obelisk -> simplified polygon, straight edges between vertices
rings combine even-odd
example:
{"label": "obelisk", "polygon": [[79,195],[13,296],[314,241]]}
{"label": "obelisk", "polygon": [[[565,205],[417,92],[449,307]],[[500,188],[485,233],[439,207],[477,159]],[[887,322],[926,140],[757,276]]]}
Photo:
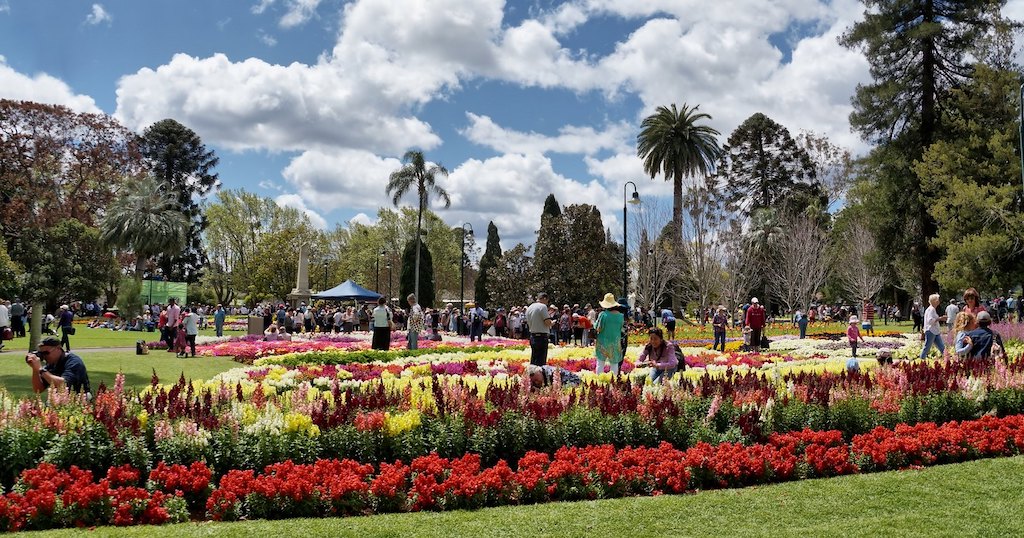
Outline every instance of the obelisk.
{"label": "obelisk", "polygon": [[292,306],[298,306],[300,302],[308,302],[311,296],[311,292],[309,288],[308,263],[307,246],[303,245],[299,249],[299,255],[296,282],[296,286],[287,297]]}

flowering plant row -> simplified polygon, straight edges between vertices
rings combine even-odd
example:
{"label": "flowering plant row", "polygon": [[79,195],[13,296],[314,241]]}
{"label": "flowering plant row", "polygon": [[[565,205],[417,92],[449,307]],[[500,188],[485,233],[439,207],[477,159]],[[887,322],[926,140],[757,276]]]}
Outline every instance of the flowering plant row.
{"label": "flowering plant row", "polygon": [[470,509],[492,506],[686,492],[704,489],[739,487],[813,477],[825,477],[1020,454],[1024,449],[1024,415],[1001,418],[985,417],[979,420],[876,429],[846,441],[842,432],[805,430],[770,436],[765,442],[749,445],[727,442],[716,445],[700,443],[684,451],[664,442],[654,447],[616,447],[608,445],[559,448],[553,455],[529,451],[512,468],[504,459],[485,467],[477,453],[449,459],[435,454],[375,466],[350,460],[324,459],[306,465],[287,461],[266,466],[261,472],[234,469],[224,474],[211,492],[209,470],[205,465],[159,466],[151,472],[147,490],[138,487],[141,472],[126,466],[110,468],[105,479],[94,481],[91,473],[74,468],[64,473],[48,463],[23,472],[13,491],[0,497],[0,529],[9,530],[100,524],[157,524],[184,519],[186,495],[205,507],[207,518],[221,520],[342,516],[405,511]]}
{"label": "flowering plant row", "polygon": [[[280,394],[267,379],[251,383],[189,384],[183,379],[169,388],[155,383],[143,395],[124,390],[121,378],[112,390],[100,390],[91,402],[63,392],[50,392],[48,406],[37,400],[0,399],[0,451],[11,456],[0,461],[0,480],[9,484],[19,472],[45,460],[66,468],[75,465],[99,473],[112,464],[129,462],[144,469],[150,462],[183,463],[205,461],[219,473],[234,469],[256,469],[288,459],[306,463],[321,458],[348,458],[366,463],[415,458],[435,451],[445,457],[459,457],[468,452],[479,453],[485,463],[515,460],[531,450],[550,452],[560,447],[602,444],[655,446],[665,440],[682,449],[700,442],[762,442],[774,433],[812,429],[836,429],[853,436],[879,426],[971,419],[990,413],[1001,416],[1024,413],[1024,364],[945,363],[901,365],[877,369],[869,373],[763,375],[748,372],[707,375],[663,386],[636,383],[631,377],[594,376],[576,388],[550,387],[535,391],[523,375],[488,376],[469,373],[480,365],[468,362],[462,374],[432,372],[416,378],[385,376],[365,382],[341,381],[335,373],[324,390],[307,383]],[[336,366],[321,366],[316,376]]]}
{"label": "flowering plant row", "polygon": [[[197,502],[205,500],[210,491],[210,471],[200,464],[187,468],[180,466],[172,468],[161,465],[151,472],[147,487],[140,487],[140,471],[127,465],[109,468],[104,479],[95,480],[92,472],[73,467],[64,471],[49,463],[42,463],[38,467],[24,471],[12,491],[0,497],[0,531],[37,530],[65,527],[80,527],[102,525],[116,525],[159,524],[188,521],[190,509],[184,495],[191,495]],[[178,479],[183,476],[188,477],[183,481]]]}

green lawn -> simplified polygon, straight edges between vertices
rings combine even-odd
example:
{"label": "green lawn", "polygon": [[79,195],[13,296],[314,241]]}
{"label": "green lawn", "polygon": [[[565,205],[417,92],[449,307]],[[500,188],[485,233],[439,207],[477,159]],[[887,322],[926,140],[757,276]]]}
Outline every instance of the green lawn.
{"label": "green lawn", "polygon": [[[72,350],[91,348],[101,348],[134,347],[137,340],[144,340],[148,342],[159,340],[159,332],[113,331],[109,329],[89,328],[82,325],[76,325],[76,334],[69,337]],[[9,353],[15,351],[23,352],[28,350],[29,338],[25,337],[5,342],[5,351]],[[225,336],[243,336],[245,331],[225,331]],[[200,330],[200,335],[209,336],[215,336],[215,329]]]}
{"label": "green lawn", "polygon": [[[154,368],[162,382],[175,382],[183,372],[188,379],[207,379],[223,371],[241,366],[228,357],[200,357],[181,359],[176,358],[174,353],[170,353],[160,350],[152,350],[149,355],[137,356],[134,351],[83,350],[79,353],[86,365],[94,391],[102,381],[111,387],[117,372],[124,372],[127,386],[143,387],[149,384]],[[0,354],[0,385],[16,396],[27,396],[32,394],[31,382],[29,378],[30,368],[24,363],[24,352],[8,351]]]}
{"label": "green lawn", "polygon": [[71,530],[33,534],[51,536],[201,536],[236,537],[277,536],[375,536],[414,537],[467,536],[472,538],[546,536],[554,537],[721,536],[765,537],[794,536],[950,536],[1024,536],[1024,518],[1019,517],[1022,505],[1021,478],[1024,474],[1024,456],[935,467],[919,471],[907,471],[806,481],[746,489],[705,492],[692,495],[509,507],[467,512],[400,514],[353,518],[185,524],[166,527],[102,528],[87,532]]}

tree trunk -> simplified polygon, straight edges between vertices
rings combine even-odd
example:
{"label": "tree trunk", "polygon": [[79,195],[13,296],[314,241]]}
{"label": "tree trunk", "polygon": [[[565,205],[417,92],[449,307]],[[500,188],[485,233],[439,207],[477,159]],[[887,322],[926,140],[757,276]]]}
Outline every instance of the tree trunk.
{"label": "tree trunk", "polygon": [[140,282],[143,280],[144,272],[147,258],[136,252],[135,276],[136,280]]}
{"label": "tree trunk", "polygon": [[420,301],[420,290],[419,286],[420,280],[421,237],[422,215],[423,211],[424,201],[426,194],[425,190],[421,187],[420,192],[417,222],[416,241],[416,257],[414,266],[415,270],[414,281],[414,292],[416,296],[416,300]]}
{"label": "tree trunk", "polygon": [[[919,131],[922,153],[932,144],[937,126],[936,98],[936,68],[937,58],[935,39],[925,39],[922,54],[922,113]],[[923,199],[919,201],[918,213],[921,227],[921,255],[919,259],[919,275],[921,280],[922,304],[926,304],[927,297],[933,293],[938,292],[938,285],[933,276],[935,266],[938,262],[939,254],[929,243],[937,234],[937,224],[928,212],[928,201]],[[925,23],[935,23],[936,17],[933,0],[926,0],[924,7],[923,19]],[[921,191],[919,182],[917,191]]]}
{"label": "tree trunk", "polygon": [[683,206],[683,196],[682,179],[681,175],[677,175],[673,180],[673,209],[672,220],[675,227],[675,243],[680,246],[682,239],[682,234],[683,224],[682,220]]}
{"label": "tree trunk", "polygon": [[43,312],[45,309],[45,304],[38,301],[32,302],[32,312],[30,320],[30,333],[29,350],[36,350],[41,339],[41,330],[42,326]]}

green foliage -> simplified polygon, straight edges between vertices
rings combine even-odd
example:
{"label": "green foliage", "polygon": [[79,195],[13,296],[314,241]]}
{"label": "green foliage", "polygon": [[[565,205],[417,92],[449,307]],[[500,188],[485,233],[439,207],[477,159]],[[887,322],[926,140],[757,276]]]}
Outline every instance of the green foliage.
{"label": "green foliage", "polygon": [[140,145],[142,153],[165,190],[176,198],[179,211],[189,222],[183,249],[174,254],[161,253],[158,264],[168,278],[175,281],[195,282],[207,260],[201,236],[207,224],[197,200],[219,187],[218,175],[213,171],[219,161],[213,151],[206,148],[201,139],[194,131],[172,119],[163,119],[146,128],[142,134]]}
{"label": "green foliage", "polygon": [[116,305],[121,316],[131,321],[137,315],[142,312],[143,300],[141,293],[141,282],[133,278],[123,278],[119,284]]}
{"label": "green foliage", "polygon": [[732,132],[722,153],[717,169],[718,173],[726,182],[724,195],[730,208],[750,217],[757,209],[773,208],[785,214],[801,211],[810,204],[823,209],[827,201],[817,180],[815,167],[806,151],[796,143],[786,128],[761,113],[755,113]]}
{"label": "green foliage", "polygon": [[503,253],[488,276],[487,287],[491,303],[500,306],[509,306],[524,303],[528,294],[528,281],[531,276],[532,268],[532,259],[529,255],[530,248],[520,243],[511,249]]}
{"label": "green foliage", "polygon": [[67,219],[46,232],[27,228],[23,231],[13,250],[14,258],[25,260],[32,270],[26,274],[24,291],[25,298],[31,302],[45,302],[53,305],[78,299],[99,296],[102,292],[108,276],[113,269],[115,261],[111,253],[101,240],[99,231],[73,219]]}
{"label": "green foliage", "polygon": [[180,251],[186,245],[189,221],[181,212],[176,196],[151,177],[127,183],[123,193],[108,207],[101,223],[101,239],[109,246],[132,251],[136,258],[135,277],[141,281],[148,258],[152,256]]}
{"label": "green foliage", "polygon": [[480,262],[479,270],[475,285],[475,292],[474,297],[477,304],[489,309],[492,305],[490,295],[488,291],[488,282],[490,274],[494,270],[502,255],[498,230],[492,220],[488,226],[486,244],[485,250]]}
{"label": "green foliage", "polygon": [[[559,207],[558,212],[548,208],[550,204],[546,200],[545,205],[545,211],[542,215],[537,237],[534,247],[533,274],[529,280],[530,286],[529,293],[547,292],[554,302],[571,294],[566,266],[571,261],[565,254],[565,249],[568,243],[568,229],[565,224],[565,219]],[[548,199],[553,204],[558,204],[553,195],[549,195]]]}
{"label": "green foliage", "polygon": [[915,169],[930,200],[929,213],[939,225],[933,244],[946,254],[936,266],[935,277],[945,289],[958,290],[973,286],[985,292],[996,293],[1015,287],[1024,277],[1024,204],[1021,193],[1017,108],[1019,104],[1017,73],[978,65],[970,83],[952,92],[950,112],[946,119],[952,133],[948,140],[941,140],[929,147]]}
{"label": "green foliage", "polygon": [[95,475],[103,476],[111,465],[113,453],[113,443],[105,427],[97,422],[88,419],[82,428],[74,434],[66,433],[55,436],[53,441],[46,449],[43,461],[52,463],[58,467],[66,469],[74,465],[82,469],[91,470]]}
{"label": "green foliage", "polygon": [[714,171],[715,163],[721,151],[717,139],[720,132],[700,122],[712,119],[710,115],[698,112],[699,105],[691,108],[685,102],[679,110],[673,102],[669,107],[659,106],[653,114],[642,121],[641,130],[637,138],[637,155],[644,160],[644,170],[653,179],[660,173],[666,181],[673,181],[673,220],[678,230],[682,229],[683,215],[683,196],[682,181],[684,177],[709,175]]}
{"label": "green foliage", "polygon": [[889,247],[895,267],[910,265],[917,270],[917,283],[923,296],[939,290],[933,274],[942,254],[933,241],[938,237],[938,222],[929,210],[934,200],[923,190],[922,179],[913,167],[932,143],[947,139],[947,123],[941,112],[948,108],[953,89],[966,83],[971,75],[970,65],[979,60],[984,63],[991,55],[982,47],[993,35],[1006,34],[1010,28],[1001,18],[1000,9],[1005,0],[946,0],[939,8],[933,0],[870,0],[865,3],[863,19],[852,26],[840,40],[846,47],[863,51],[870,65],[872,83],[859,85],[853,100],[854,111],[850,117],[851,126],[876,147],[861,164],[859,187],[854,189],[854,197],[873,208],[876,237]]}
{"label": "green foliage", "polygon": [[[419,282],[419,293],[417,297],[418,303],[425,307],[431,307],[435,305],[436,301],[433,263],[429,248],[424,247],[420,251],[420,259],[418,263],[416,257],[418,246],[416,241],[410,241],[406,246],[402,255],[402,267],[400,285],[399,303],[405,307],[404,298],[415,292],[416,283]],[[420,272],[418,279],[415,273],[416,267]]]}
{"label": "green foliage", "polygon": [[0,297],[8,298],[12,298],[20,295],[22,285],[21,283],[24,276],[23,271],[19,265],[14,262],[8,254],[5,243],[0,242]]}
{"label": "green foliage", "polygon": [[[412,257],[414,261],[412,292],[416,293],[422,305],[433,305],[433,288],[429,295],[431,302],[424,301],[420,284],[421,276],[428,273],[419,266],[426,258],[420,253],[423,248],[421,235],[423,214],[428,205],[430,197],[436,196],[442,200],[446,208],[451,206],[450,196],[443,187],[437,185],[436,180],[438,176],[448,177],[448,170],[440,164],[433,164],[428,167],[423,153],[419,151],[408,151],[403,158],[404,166],[390,175],[386,193],[392,197],[393,204],[397,207],[402,197],[415,190],[417,198],[417,223],[415,239],[416,250]],[[428,272],[432,277],[433,271]]]}

